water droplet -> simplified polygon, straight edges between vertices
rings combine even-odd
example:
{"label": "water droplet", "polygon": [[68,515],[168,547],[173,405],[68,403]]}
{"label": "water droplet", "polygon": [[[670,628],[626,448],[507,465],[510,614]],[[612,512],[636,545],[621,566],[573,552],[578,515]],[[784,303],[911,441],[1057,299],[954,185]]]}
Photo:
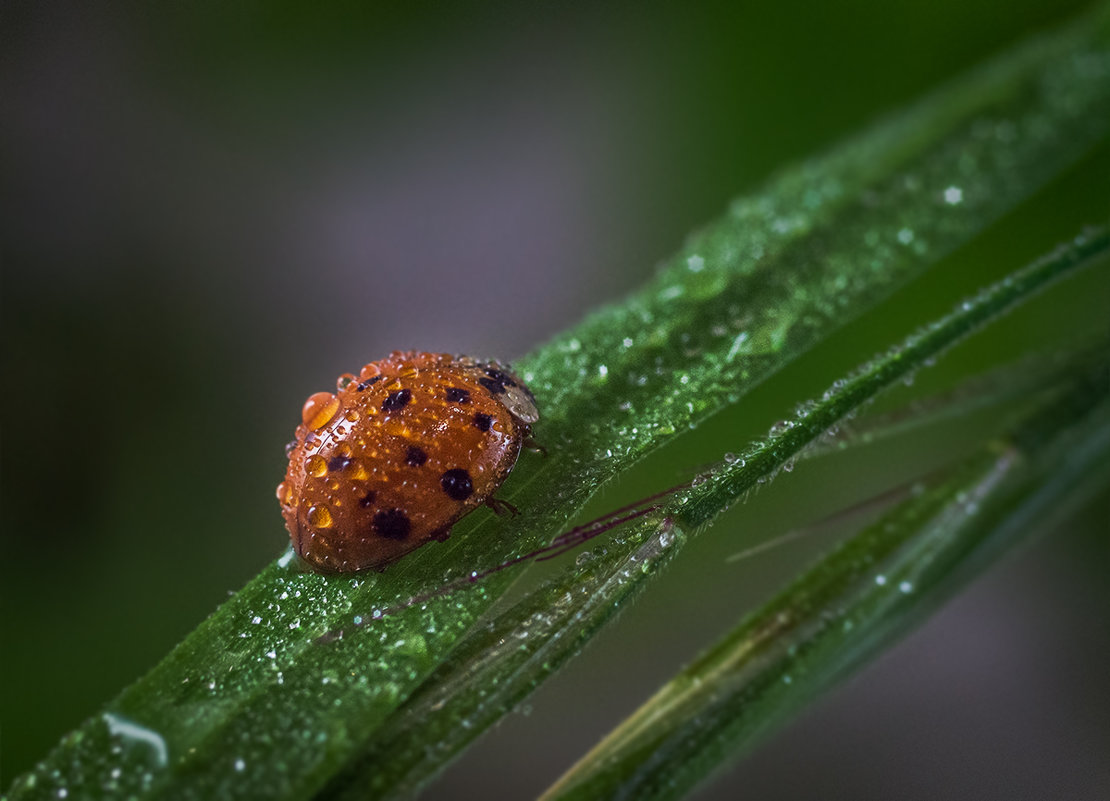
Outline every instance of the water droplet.
{"label": "water droplet", "polygon": [[331,527],[333,523],[333,519],[329,509],[325,505],[311,506],[308,511],[307,518],[309,525],[318,528],[327,528]]}
{"label": "water droplet", "polygon": [[237,758],[234,764],[234,768],[237,772],[241,772],[245,770],[246,765],[245,761],[241,758]]}
{"label": "water droplet", "polygon": [[957,205],[961,203],[963,199],[963,192],[961,188],[953,185],[948,187],[944,191],[944,201],[949,205]]}
{"label": "water droplet", "polygon": [[885,586],[887,582],[887,576],[880,574],[875,577],[875,583],[880,586]]}
{"label": "water droplet", "polygon": [[780,420],[771,427],[769,431],[769,436],[776,437],[783,435],[794,427],[794,423],[792,421]]}
{"label": "water droplet", "polygon": [[306,460],[306,471],[310,476],[317,477],[321,477],[327,473],[327,465],[325,460],[319,455],[313,455]]}
{"label": "water droplet", "polygon": [[157,732],[123,717],[109,713],[104,713],[103,718],[108,727],[110,735],[122,738],[125,744],[130,743],[142,744],[152,750],[159,766],[167,765],[167,750],[164,738]]}
{"label": "water droplet", "polygon": [[687,260],[687,266],[690,271],[695,273],[700,272],[704,269],[705,263],[703,257],[696,255],[692,255]]}
{"label": "water droplet", "polygon": [[317,392],[307,399],[302,409],[302,420],[307,427],[312,430],[318,430],[330,422],[339,409],[339,400],[334,394],[327,392]]}

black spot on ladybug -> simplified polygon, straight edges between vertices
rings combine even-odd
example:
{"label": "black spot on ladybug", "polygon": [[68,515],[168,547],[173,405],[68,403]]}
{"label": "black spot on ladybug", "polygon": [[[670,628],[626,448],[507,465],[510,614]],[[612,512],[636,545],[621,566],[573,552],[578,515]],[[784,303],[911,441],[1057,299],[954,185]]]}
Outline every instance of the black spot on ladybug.
{"label": "black spot on ladybug", "polygon": [[473,494],[473,484],[469,474],[465,469],[455,468],[445,471],[441,477],[441,485],[445,493],[454,500],[461,501],[465,500]]}
{"label": "black spot on ladybug", "polygon": [[382,376],[378,375],[380,376],[375,376],[365,381],[359,382],[356,387],[356,391],[361,392],[367,390],[371,386],[380,380],[381,380]]}
{"label": "black spot on ladybug", "polygon": [[454,387],[448,387],[446,390],[446,398],[448,402],[463,404],[470,403],[470,392],[466,389]]}
{"label": "black spot on ladybug", "polygon": [[368,508],[372,506],[376,498],[376,493],[374,490],[370,490],[358,501],[361,508]]}
{"label": "black spot on ladybug", "polygon": [[490,430],[492,423],[492,418],[490,415],[482,413],[475,413],[473,420],[473,425],[481,431],[486,432]]}
{"label": "black spot on ladybug", "polygon": [[422,465],[427,461],[428,457],[427,453],[419,447],[410,445],[407,449],[405,460],[408,465],[418,467]]}
{"label": "black spot on ladybug", "polygon": [[388,539],[397,540],[403,540],[407,538],[411,530],[411,523],[407,515],[402,509],[383,510],[376,513],[373,519],[373,528],[378,535]]}
{"label": "black spot on ladybug", "polygon": [[498,383],[504,386],[509,386],[516,387],[517,383],[509,376],[502,371],[492,368],[487,368],[485,374]]}
{"label": "black spot on ladybug", "polygon": [[327,467],[329,472],[339,472],[347,468],[350,464],[352,460],[348,457],[341,455],[336,455],[327,461]]}
{"label": "black spot on ladybug", "polygon": [[478,383],[489,391],[494,396],[504,393],[506,389],[502,383],[488,377],[478,379]]}
{"label": "black spot on ladybug", "polygon": [[408,388],[394,391],[383,402],[381,408],[383,412],[391,412],[399,410],[409,403],[413,396]]}

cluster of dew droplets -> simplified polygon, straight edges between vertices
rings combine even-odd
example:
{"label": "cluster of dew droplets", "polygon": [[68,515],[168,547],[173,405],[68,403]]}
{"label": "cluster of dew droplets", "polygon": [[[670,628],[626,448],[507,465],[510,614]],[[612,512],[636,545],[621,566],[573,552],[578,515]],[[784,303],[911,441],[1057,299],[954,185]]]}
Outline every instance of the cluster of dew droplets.
{"label": "cluster of dew droplets", "polygon": [[[716,255],[689,253],[676,260],[682,275],[668,271],[650,288],[604,319],[589,320],[580,330],[582,334],[555,342],[554,350],[561,362],[558,373],[573,376],[570,381],[551,381],[544,370],[526,369],[523,377],[548,404],[558,409],[563,397],[591,397],[590,383],[606,386],[599,398],[616,422],[615,429],[591,428],[589,424],[569,434],[574,442],[584,437],[606,445],[598,454],[607,458],[631,459],[685,427],[692,427],[709,412],[723,405],[735,391],[741,371],[721,376],[722,355],[727,351],[726,363],[744,354],[751,340],[752,313],[741,303],[719,304],[713,320],[699,320],[696,327],[676,328],[667,303],[688,292],[670,287],[697,284],[699,298],[712,298],[728,289],[727,277],[738,257],[730,251],[726,258],[717,250]],[[621,424],[622,415],[630,422]]]}
{"label": "cluster of dew droplets", "polygon": [[[773,442],[798,425],[806,425],[821,406],[839,399],[854,384],[884,367],[897,363],[905,367],[900,383],[912,387],[916,374],[920,369],[934,366],[940,354],[950,346],[924,356],[916,356],[912,353],[924,339],[944,329],[955,315],[966,314],[991,301],[993,292],[990,287],[959,303],[949,318],[933,321],[915,332],[900,343],[854,369],[845,377],[836,380],[822,395],[820,401],[809,400],[797,405],[793,419],[780,421],[770,428],[768,435]],[[839,419],[829,425],[821,435],[809,443],[798,453],[785,460],[779,469],[791,472],[797,459],[804,456],[807,451],[832,444],[843,445],[856,434],[850,425],[852,420],[874,403],[878,393],[872,393],[858,402]],[[763,443],[753,443],[749,451],[763,450]],[[761,484],[778,473],[772,475],[760,480]]]}
{"label": "cluster of dew droplets", "polygon": [[66,755],[66,763],[59,767],[47,760],[17,779],[9,789],[13,796],[32,795],[36,797],[62,799],[87,797],[94,787],[111,797],[135,797],[149,792],[158,776],[168,765],[168,754],[164,739],[158,732],[114,713],[104,713],[66,735],[61,744]]}

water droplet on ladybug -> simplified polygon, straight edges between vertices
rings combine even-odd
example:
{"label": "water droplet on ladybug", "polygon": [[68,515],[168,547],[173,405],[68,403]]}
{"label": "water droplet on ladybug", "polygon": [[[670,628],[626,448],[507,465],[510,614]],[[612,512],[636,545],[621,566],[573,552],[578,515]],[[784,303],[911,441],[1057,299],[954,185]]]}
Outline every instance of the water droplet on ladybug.
{"label": "water droplet on ladybug", "polygon": [[327,528],[331,527],[333,523],[333,518],[327,506],[313,506],[309,508],[307,518],[309,525],[319,528]]}
{"label": "water droplet on ladybug", "polygon": [[317,430],[326,425],[335,415],[339,408],[339,400],[334,394],[326,392],[318,392],[309,397],[302,408],[302,421],[311,430]]}

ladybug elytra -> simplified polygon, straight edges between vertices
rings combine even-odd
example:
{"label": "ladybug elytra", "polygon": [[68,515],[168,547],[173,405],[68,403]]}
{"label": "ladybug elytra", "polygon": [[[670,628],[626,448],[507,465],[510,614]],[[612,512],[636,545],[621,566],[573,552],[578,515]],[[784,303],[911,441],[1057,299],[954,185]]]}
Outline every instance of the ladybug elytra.
{"label": "ladybug elytra", "polygon": [[384,359],[365,365],[357,377],[349,373],[339,377],[336,393],[318,392],[307,399],[289,453],[289,466],[277,494],[295,552],[313,568],[324,573],[379,569],[430,541],[447,539],[453,524],[481,504],[499,511],[513,507],[492,497],[508,475],[539,416],[534,397],[521,380],[503,366],[466,357],[418,352],[394,352]]}

